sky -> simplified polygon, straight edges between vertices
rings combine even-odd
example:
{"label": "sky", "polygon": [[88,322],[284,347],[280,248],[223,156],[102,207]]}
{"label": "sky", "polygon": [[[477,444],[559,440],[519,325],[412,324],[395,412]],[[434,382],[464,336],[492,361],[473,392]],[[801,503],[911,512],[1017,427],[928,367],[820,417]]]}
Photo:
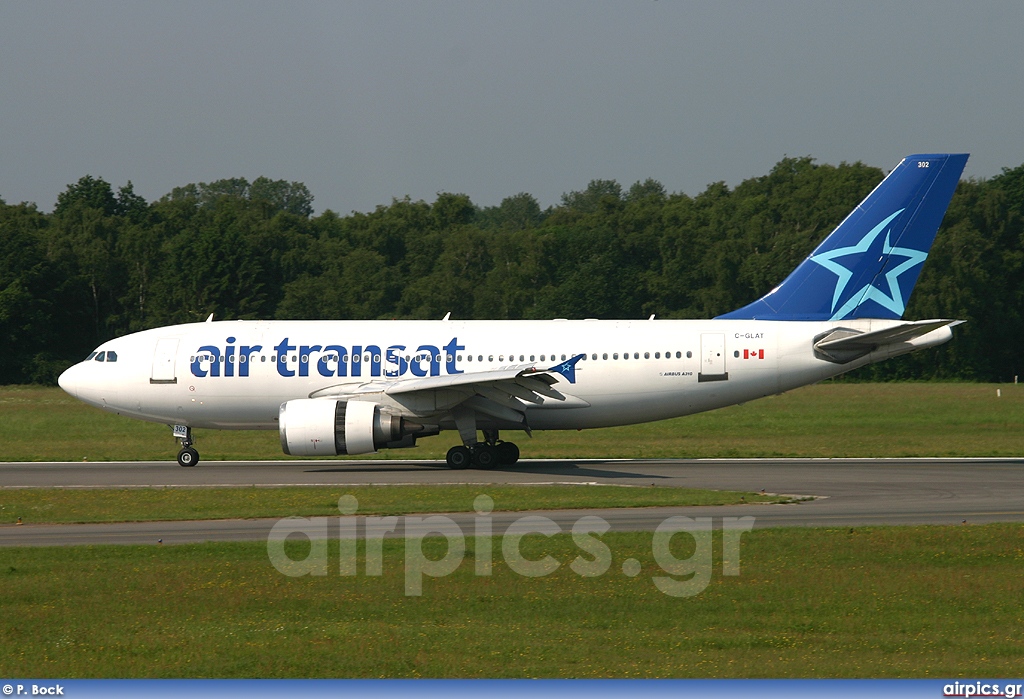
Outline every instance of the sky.
{"label": "sky", "polygon": [[926,152],[971,152],[965,177],[988,178],[1024,163],[1024,4],[1017,0],[968,3],[958,0],[899,1],[701,0],[434,2],[239,1],[21,2],[0,1],[0,198],[8,203],[29,201],[50,212],[59,193],[85,175],[103,178],[116,189],[131,180],[136,193],[152,201],[187,183],[262,176],[307,184],[317,211],[368,211],[404,196],[432,202],[439,192],[465,193],[479,206],[496,206],[506,197],[528,191],[546,208],[594,179],[614,179],[624,186],[653,177],[670,192],[701,193],[710,182],[730,184],[766,174],[784,156],[813,156],[819,163],[862,162],[889,171],[904,155]]}

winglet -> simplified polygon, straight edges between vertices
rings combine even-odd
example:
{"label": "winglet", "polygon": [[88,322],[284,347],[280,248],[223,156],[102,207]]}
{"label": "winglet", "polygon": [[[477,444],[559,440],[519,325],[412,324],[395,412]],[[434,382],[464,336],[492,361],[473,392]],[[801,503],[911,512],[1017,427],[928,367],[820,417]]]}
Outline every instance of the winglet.
{"label": "winglet", "polygon": [[556,372],[561,375],[571,384],[575,384],[576,380],[575,371],[576,365],[586,354],[579,354],[559,364],[549,368],[548,371]]}

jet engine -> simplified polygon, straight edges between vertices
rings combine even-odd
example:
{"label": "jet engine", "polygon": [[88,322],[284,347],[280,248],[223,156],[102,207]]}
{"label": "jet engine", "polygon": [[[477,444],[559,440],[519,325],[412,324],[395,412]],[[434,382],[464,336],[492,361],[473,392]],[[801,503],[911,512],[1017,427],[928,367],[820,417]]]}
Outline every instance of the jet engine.
{"label": "jet engine", "polygon": [[326,456],[371,453],[381,448],[402,448],[415,446],[416,437],[437,434],[438,428],[425,426],[381,410],[379,404],[363,401],[344,401],[325,399],[297,399],[281,404],[279,416],[279,426],[282,449],[287,455],[302,456]]}

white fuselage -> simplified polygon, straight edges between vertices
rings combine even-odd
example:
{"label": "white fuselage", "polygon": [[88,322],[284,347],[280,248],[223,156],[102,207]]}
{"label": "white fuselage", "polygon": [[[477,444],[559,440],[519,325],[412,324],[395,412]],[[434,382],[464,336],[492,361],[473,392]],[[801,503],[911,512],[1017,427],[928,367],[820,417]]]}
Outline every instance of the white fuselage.
{"label": "white fuselage", "polygon": [[[319,391],[347,392],[369,384],[382,386],[410,379],[487,371],[530,364],[541,371],[581,353],[574,384],[560,376],[554,387],[567,398],[524,407],[529,429],[581,429],[647,422],[719,408],[803,386],[897,354],[945,342],[951,333],[944,327],[908,343],[889,347],[841,365],[815,355],[813,341],[837,326],[863,332],[886,328],[900,321],[862,319],[831,322],[699,320],[601,321],[224,321],[171,326],[137,333],[107,342],[97,351],[116,354],[116,361],[82,361],[60,377],[63,388],[85,402],[118,414],[160,423],[219,429],[277,429],[280,405],[292,399],[308,398]],[[407,405],[391,400],[390,407],[446,429],[455,428],[442,406]],[[486,416],[481,426],[523,430],[523,426]]]}

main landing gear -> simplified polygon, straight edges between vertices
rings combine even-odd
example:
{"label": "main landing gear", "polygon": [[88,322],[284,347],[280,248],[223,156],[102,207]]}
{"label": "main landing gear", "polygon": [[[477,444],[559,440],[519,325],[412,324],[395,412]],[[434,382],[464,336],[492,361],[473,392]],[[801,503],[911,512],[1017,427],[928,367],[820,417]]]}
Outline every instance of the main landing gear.
{"label": "main landing gear", "polygon": [[173,428],[175,436],[181,444],[181,449],[177,455],[177,461],[181,467],[192,467],[199,463],[199,452],[191,445],[194,443],[191,428],[186,426],[176,425]]}
{"label": "main landing gear", "polygon": [[464,469],[473,466],[482,469],[489,469],[500,465],[505,466],[513,465],[518,461],[520,454],[519,448],[513,443],[498,440],[498,430],[484,430],[485,441],[452,447],[447,453],[446,462],[449,467],[455,469]]}

